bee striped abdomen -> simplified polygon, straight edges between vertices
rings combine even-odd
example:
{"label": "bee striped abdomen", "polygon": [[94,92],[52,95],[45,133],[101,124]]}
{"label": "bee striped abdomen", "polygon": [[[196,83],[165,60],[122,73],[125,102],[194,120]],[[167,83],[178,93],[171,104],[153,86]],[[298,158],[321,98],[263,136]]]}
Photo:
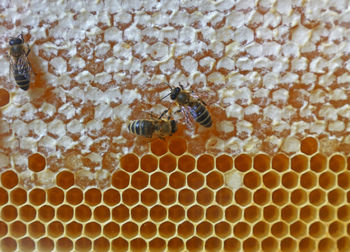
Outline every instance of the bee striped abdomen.
{"label": "bee striped abdomen", "polygon": [[211,116],[205,107],[201,102],[197,101],[191,106],[191,107],[190,111],[194,119],[200,124],[205,127],[210,127],[212,124]]}
{"label": "bee striped abdomen", "polygon": [[15,71],[14,76],[15,80],[17,84],[20,88],[24,90],[28,90],[29,88],[30,79],[28,75],[27,74],[23,74],[16,72]]}
{"label": "bee striped abdomen", "polygon": [[136,120],[129,123],[128,126],[129,131],[137,135],[151,138],[155,130],[153,122],[148,120]]}

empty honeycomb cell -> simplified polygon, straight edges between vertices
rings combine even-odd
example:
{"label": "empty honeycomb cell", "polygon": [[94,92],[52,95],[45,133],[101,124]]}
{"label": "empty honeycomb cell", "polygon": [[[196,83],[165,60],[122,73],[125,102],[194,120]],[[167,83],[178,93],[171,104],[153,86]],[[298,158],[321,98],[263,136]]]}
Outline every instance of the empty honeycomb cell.
{"label": "empty honeycomb cell", "polygon": [[7,203],[8,201],[8,194],[6,190],[0,187],[0,206],[1,206]]}
{"label": "empty honeycomb cell", "polygon": [[320,154],[316,154],[311,158],[310,163],[310,167],[313,171],[317,172],[321,172],[325,170],[327,166],[327,159],[324,155]]}
{"label": "empty honeycomb cell", "polygon": [[203,175],[197,172],[193,172],[187,176],[187,182],[188,186],[194,189],[198,189],[203,186],[204,182],[204,178]]}
{"label": "empty honeycomb cell", "polygon": [[104,203],[108,205],[109,206],[114,206],[120,202],[120,195],[118,191],[114,189],[109,189],[105,191],[104,191],[103,195],[103,199]]}
{"label": "empty honeycomb cell", "polygon": [[72,172],[68,171],[62,171],[57,175],[56,180],[56,185],[64,189],[68,189],[70,187],[74,185],[74,174]]}
{"label": "empty honeycomb cell", "polygon": [[194,227],[192,223],[188,221],[184,221],[184,222],[178,225],[177,232],[178,236],[180,236],[184,238],[188,238],[192,236],[194,233]]}
{"label": "empty honeycomb cell", "polygon": [[184,210],[183,206],[178,205],[174,205],[168,209],[168,216],[169,220],[176,222],[178,222],[182,221],[185,217],[185,208]]}
{"label": "empty honeycomb cell", "polygon": [[238,239],[234,238],[229,238],[224,241],[224,250],[227,251],[241,251],[241,243]]}
{"label": "empty honeycomb cell", "polygon": [[197,160],[197,169],[202,172],[205,173],[206,173],[214,169],[214,158],[210,155],[206,154],[202,154],[204,155],[199,156]]}
{"label": "empty honeycomb cell", "polygon": [[91,206],[95,206],[99,204],[101,201],[102,195],[100,190],[96,188],[91,188],[85,192],[84,199],[85,203]]}
{"label": "empty honeycomb cell", "polygon": [[66,235],[70,238],[77,238],[81,236],[83,228],[83,225],[77,222],[73,221],[66,225]]}
{"label": "empty honeycomb cell", "polygon": [[71,251],[73,248],[73,242],[68,238],[64,237],[59,239],[56,241],[56,249],[59,251]]}
{"label": "empty honeycomb cell", "polygon": [[166,243],[163,239],[159,238],[155,238],[149,242],[149,250],[152,251],[165,251],[166,249]]}
{"label": "empty honeycomb cell", "polygon": [[223,209],[220,207],[216,205],[212,205],[206,209],[206,215],[205,215],[207,220],[212,221],[210,222],[214,223],[222,219],[223,217]]}
{"label": "empty honeycomb cell", "polygon": [[56,217],[60,220],[64,222],[66,222],[72,219],[74,211],[72,207],[68,205],[61,205],[57,210]]}
{"label": "empty honeycomb cell", "polygon": [[337,209],[337,216],[339,220],[345,221],[349,221],[350,219],[350,207],[349,205],[345,205]]}
{"label": "empty honeycomb cell", "polygon": [[253,171],[254,172],[249,172],[244,175],[243,184],[247,187],[253,189],[259,187],[261,183],[261,179],[259,174]]}
{"label": "empty honeycomb cell", "polygon": [[302,152],[307,155],[311,155],[318,151],[318,143],[316,139],[312,137],[305,137],[301,142],[301,147],[300,147]]}
{"label": "empty honeycomb cell", "polygon": [[92,214],[91,210],[89,206],[82,204],[84,205],[80,205],[75,208],[75,218],[80,221],[84,222],[89,220],[91,218]]}
{"label": "empty honeycomb cell", "polygon": [[110,217],[110,211],[107,207],[102,205],[95,208],[93,213],[94,217],[94,219],[100,223],[102,223],[108,221]]}
{"label": "empty honeycomb cell", "polygon": [[[64,193],[61,189],[57,187],[54,187],[47,190],[47,199],[49,203],[56,206],[61,204],[63,202],[64,198]],[[43,196],[40,198],[39,196],[38,198],[44,201],[45,201],[45,197]]]}
{"label": "empty honeycomb cell", "polygon": [[304,204],[307,200],[307,195],[305,190],[301,189],[294,189],[296,190],[292,191],[291,196],[291,202],[296,205],[300,205]]}
{"label": "empty honeycomb cell", "polygon": [[233,167],[233,158],[231,156],[224,154],[223,155],[216,157],[216,168],[220,171],[222,172],[226,172],[232,169]]}
{"label": "empty honeycomb cell", "polygon": [[188,189],[182,189],[178,194],[178,200],[181,205],[186,206],[190,205],[191,204],[195,201],[195,195],[193,191]]}
{"label": "empty honeycomb cell", "polygon": [[[270,171],[263,175],[263,182],[264,186],[270,189],[277,187],[279,184],[279,174],[273,171]],[[245,182],[244,184],[246,184]]]}
{"label": "empty honeycomb cell", "polygon": [[289,165],[289,159],[286,155],[281,153],[276,155],[272,158],[272,168],[277,171],[280,172],[282,172],[288,169]]}
{"label": "empty honeycomb cell", "polygon": [[337,172],[343,171],[345,169],[346,165],[346,159],[341,155],[336,154],[331,157],[329,161],[329,167],[332,171]]}
{"label": "empty honeycomb cell", "polygon": [[90,222],[84,225],[84,234],[89,237],[92,238],[98,237],[100,235],[101,231],[101,225],[98,223],[94,222]]}
{"label": "empty honeycomb cell", "polygon": [[113,251],[127,251],[129,246],[129,243],[124,239],[119,237],[119,238],[114,239],[111,244],[112,250]]}
{"label": "empty honeycomb cell", "polygon": [[337,205],[335,206],[342,204],[344,201],[345,203],[345,194],[343,190],[336,188],[328,193],[328,202],[332,204],[333,205]]}
{"label": "empty honeycomb cell", "polygon": [[148,216],[148,209],[145,207],[141,205],[138,205],[131,209],[131,216],[133,220],[140,222],[144,221]]}
{"label": "empty honeycomb cell", "polygon": [[27,194],[25,190],[21,188],[16,188],[11,191],[10,194],[11,203],[16,205],[20,205],[24,204],[27,200]]}
{"label": "empty honeycomb cell", "polygon": [[103,233],[106,237],[110,238],[114,238],[114,237],[118,236],[118,235],[120,231],[120,227],[117,223],[113,222],[110,222],[106,224],[103,227]]}
{"label": "empty honeycomb cell", "polygon": [[8,206],[4,206],[1,210],[1,219],[7,222],[9,222],[17,218],[18,215],[17,208],[11,205],[6,205]]}
{"label": "empty honeycomb cell", "polygon": [[137,239],[133,239],[130,243],[130,250],[133,251],[137,252],[140,251],[146,251],[147,247],[147,245],[146,241],[141,238],[135,238]]}
{"label": "empty honeycomb cell", "polygon": [[283,189],[278,189],[274,191],[273,191],[272,195],[272,199],[273,203],[277,204],[277,205],[281,206],[287,203],[289,199],[289,196],[287,191]]}
{"label": "empty honeycomb cell", "polygon": [[157,232],[157,226],[152,222],[146,222],[142,224],[140,228],[140,233],[142,237],[147,238],[147,239],[155,236]]}
{"label": "empty honeycomb cell", "polygon": [[236,203],[242,206],[244,206],[250,203],[251,201],[251,192],[248,190],[244,188],[239,188],[235,193],[235,199]]}
{"label": "empty honeycomb cell", "polygon": [[29,200],[31,204],[38,206],[42,204],[46,201],[46,194],[44,190],[42,189],[37,188],[32,190],[31,190],[29,194]]}
{"label": "empty honeycomb cell", "polygon": [[39,153],[34,153],[28,157],[28,168],[33,171],[35,172],[39,172],[43,170],[45,168],[46,164],[46,160],[44,156]]}
{"label": "empty honeycomb cell", "polygon": [[281,211],[281,216],[282,220],[283,220],[290,223],[291,222],[292,222],[297,218],[298,212],[297,208],[295,206],[291,205],[286,205],[288,206],[284,206]]}
{"label": "empty honeycomb cell", "polygon": [[348,171],[346,171],[338,175],[338,185],[344,189],[349,189],[350,187],[350,172]]}
{"label": "empty honeycomb cell", "polygon": [[204,215],[204,211],[202,207],[198,205],[195,205],[187,209],[187,215],[188,219],[192,221],[193,222],[197,222],[203,219]]}
{"label": "empty honeycomb cell", "polygon": [[169,188],[167,188],[163,190],[159,193],[159,199],[161,203],[165,205],[169,205],[173,204],[176,200],[177,196],[175,191]]}
{"label": "empty honeycomb cell", "polygon": [[231,205],[225,209],[225,216],[226,220],[232,223],[234,223],[241,219],[242,215],[242,210],[239,206],[233,205]]}
{"label": "empty honeycomb cell", "polygon": [[270,202],[270,192],[267,190],[263,188],[261,188],[254,192],[253,199],[256,204],[260,205],[264,205]]}
{"label": "empty honeycomb cell", "polygon": [[196,226],[196,235],[200,236],[198,237],[206,238],[212,235],[213,233],[213,226],[210,222],[206,221],[204,221],[200,223]]}
{"label": "empty honeycomb cell", "polygon": [[233,229],[234,237],[239,237],[237,238],[243,239],[247,237],[249,235],[251,231],[251,227],[248,223],[244,222],[240,222],[236,224]]}
{"label": "empty honeycomb cell", "polygon": [[35,249],[35,242],[29,237],[25,237],[20,240],[19,240],[18,244],[19,250],[25,252],[30,251],[34,251]]}
{"label": "empty honeycomb cell", "polygon": [[0,107],[2,107],[8,104],[10,100],[10,95],[9,93],[6,89],[0,88]]}
{"label": "empty honeycomb cell", "polygon": [[45,233],[46,229],[44,224],[38,221],[34,221],[28,225],[28,230],[29,236],[33,238],[37,238],[42,237]]}
{"label": "empty honeycomb cell", "polygon": [[183,240],[179,238],[176,237],[171,239],[168,242],[167,247],[169,251],[183,251],[185,245],[184,244]]}
{"label": "empty honeycomb cell", "polygon": [[266,237],[268,233],[270,228],[268,223],[267,223],[263,221],[259,221],[261,222],[257,222],[253,227],[253,233],[254,237],[261,238]]}
{"label": "empty honeycomb cell", "polygon": [[297,221],[290,225],[290,234],[294,237],[298,239],[305,236],[307,232],[307,230],[306,226],[303,222],[299,221]]}
{"label": "empty honeycomb cell", "polygon": [[94,251],[111,251],[109,250],[110,248],[110,243],[106,238],[102,237],[99,238],[95,240],[94,239],[93,247]]}
{"label": "empty honeycomb cell", "polygon": [[338,221],[335,221],[329,225],[328,228],[328,232],[332,237],[337,238],[341,237],[345,232],[345,227],[343,223]]}
{"label": "empty honeycomb cell", "polygon": [[243,242],[242,246],[244,251],[248,252],[252,252],[259,251],[260,249],[259,243],[255,238],[251,237],[252,238],[249,238],[243,241]]}
{"label": "empty honeycomb cell", "polygon": [[209,187],[213,189],[216,189],[224,185],[224,179],[222,174],[216,171],[213,171],[206,175],[206,182]]}
{"label": "empty honeycomb cell", "polygon": [[262,251],[278,251],[279,244],[277,240],[273,237],[268,237],[264,239],[261,243],[261,247]]}
{"label": "empty honeycomb cell", "polygon": [[63,224],[59,221],[54,221],[50,223],[49,223],[47,227],[47,233],[50,237],[55,238],[59,237],[63,234],[64,230],[64,228]]}
{"label": "empty honeycomb cell", "polygon": [[160,172],[156,172],[152,174],[150,180],[150,184],[153,188],[158,189],[160,189],[166,186],[167,182],[167,177],[164,173]]}
{"label": "empty honeycomb cell", "polygon": [[293,238],[289,237],[288,237],[281,240],[280,245],[280,249],[283,251],[296,251],[297,247],[297,243]]}
{"label": "empty honeycomb cell", "polygon": [[5,252],[14,251],[16,251],[17,247],[17,244],[15,240],[14,239],[10,237],[5,237],[7,238],[2,239],[0,245],[0,249]]}
{"label": "empty honeycomb cell", "polygon": [[205,250],[208,251],[221,251],[222,249],[222,242],[219,238],[215,237],[210,237],[210,238],[206,240],[205,245]]}
{"label": "empty honeycomb cell", "polygon": [[148,154],[147,154],[143,156],[142,155],[141,162],[141,169],[149,173],[152,172],[157,169],[158,165],[158,159],[152,155]]}
{"label": "empty honeycomb cell", "polygon": [[349,251],[350,249],[350,238],[345,236],[346,237],[343,237],[337,240],[337,247],[339,251]]}
{"label": "empty honeycomb cell", "polygon": [[154,205],[157,201],[158,197],[157,192],[151,189],[147,189],[143,191],[142,190],[141,197],[141,202],[144,204],[148,206]]}
{"label": "empty honeycomb cell", "polygon": [[334,174],[330,172],[323,172],[319,177],[319,184],[322,188],[327,189],[328,189],[332,188],[335,184],[335,182],[336,178]]}
{"label": "empty honeycomb cell", "polygon": [[37,243],[37,247],[39,251],[53,251],[54,247],[54,241],[52,239],[45,237],[46,238],[41,238]]}
{"label": "empty honeycomb cell", "polygon": [[307,205],[303,207],[299,210],[300,212],[300,219],[307,223],[313,221],[317,216],[316,208],[310,205]]}
{"label": "empty honeycomb cell", "polygon": [[78,251],[91,251],[92,245],[92,241],[89,239],[85,237],[82,237],[75,241],[75,249]]}
{"label": "empty honeycomb cell", "polygon": [[155,221],[158,222],[162,221],[166,218],[167,214],[167,212],[166,208],[160,205],[155,205],[157,206],[152,207],[150,211],[150,218]]}
{"label": "empty honeycomb cell", "polygon": [[304,252],[315,251],[316,248],[316,244],[314,240],[308,237],[307,237],[303,239],[299,242],[299,250],[300,252]]}
{"label": "empty honeycomb cell", "polygon": [[188,251],[202,251],[203,249],[203,240],[197,237],[192,237],[192,238],[186,241],[186,247]]}
{"label": "empty honeycomb cell", "polygon": [[127,154],[122,157],[121,156],[120,163],[120,167],[124,170],[128,172],[134,172],[139,166],[139,161],[138,157],[134,154]]}
{"label": "empty honeycomb cell", "polygon": [[34,219],[36,216],[36,212],[35,208],[30,205],[24,205],[26,206],[22,206],[19,210],[19,218],[23,221],[29,222],[30,221],[34,220]]}
{"label": "empty honeycomb cell", "polygon": [[247,221],[252,223],[260,219],[261,215],[261,211],[258,207],[253,205],[248,207],[244,210],[244,219]]}
{"label": "empty honeycomb cell", "polygon": [[169,178],[169,185],[174,188],[177,189],[184,187],[184,186],[186,182],[186,175],[181,172],[175,172],[171,174]]}
{"label": "empty honeycomb cell", "polygon": [[252,160],[250,156],[246,154],[242,154],[238,156],[237,156],[234,161],[235,167],[238,170],[242,172],[245,172],[252,168]]}
{"label": "empty honeycomb cell", "polygon": [[217,223],[214,228],[215,230],[215,234],[220,237],[222,238],[229,237],[232,235],[232,228],[231,224],[228,223],[224,221]]}
{"label": "empty honeycomb cell", "polygon": [[179,156],[186,152],[187,148],[187,144],[185,139],[181,137],[171,137],[169,141],[169,148],[170,152],[174,154],[175,155]]}
{"label": "empty honeycomb cell", "polygon": [[303,188],[310,189],[314,187],[315,187],[316,183],[317,183],[317,179],[316,175],[312,172],[307,172],[303,174],[302,173],[300,180],[300,184]]}
{"label": "empty honeycomb cell", "polygon": [[52,207],[48,205],[43,205],[45,206],[41,206],[38,211],[38,215],[39,219],[43,221],[44,222],[48,222],[52,220],[55,216],[55,209]]}
{"label": "empty honeycomb cell", "polygon": [[18,177],[16,173],[10,170],[8,171],[6,171],[1,174],[1,183],[5,188],[10,189],[14,187],[18,184]]}
{"label": "empty honeycomb cell", "polygon": [[333,207],[326,205],[327,206],[322,206],[319,210],[319,216],[320,220],[327,222],[333,220],[335,216],[335,209]]}
{"label": "empty honeycomb cell", "polygon": [[147,187],[148,183],[149,177],[146,173],[142,172],[137,172],[133,174],[131,180],[131,185],[135,188],[140,190],[146,187]]}
{"label": "empty honeycomb cell", "polygon": [[279,222],[275,222],[271,227],[271,233],[274,237],[281,238],[287,235],[288,233],[288,226],[285,222],[281,221],[277,221]]}
{"label": "empty honeycomb cell", "polygon": [[120,223],[128,219],[129,219],[129,208],[124,205],[120,205],[115,207],[112,209],[112,218],[116,221]]}
{"label": "empty honeycomb cell", "polygon": [[300,173],[304,171],[308,168],[308,158],[305,156],[301,154],[296,154],[298,155],[293,156],[291,160],[291,169],[293,169],[295,171]]}
{"label": "empty honeycomb cell", "polygon": [[70,188],[66,193],[66,199],[69,204],[73,205],[77,205],[81,203],[83,199],[83,192],[78,188]]}
{"label": "empty honeycomb cell", "polygon": [[263,172],[268,170],[269,168],[270,170],[270,157],[264,154],[259,154],[254,157],[254,161],[253,165],[254,169],[260,172]]}
{"label": "empty honeycomb cell", "polygon": [[0,237],[2,237],[6,235],[8,231],[8,226],[5,222],[1,221],[0,222]]}
{"label": "empty honeycomb cell", "polygon": [[299,181],[298,175],[294,172],[288,172],[284,174],[283,173],[282,180],[282,185],[287,188],[289,189],[294,188],[298,185],[298,181]]}
{"label": "empty honeycomb cell", "polygon": [[318,250],[321,252],[335,251],[336,249],[335,240],[334,240],[330,238],[324,238],[318,242]]}
{"label": "empty honeycomb cell", "polygon": [[159,156],[161,156],[165,154],[168,150],[167,144],[166,141],[159,139],[157,139],[151,142],[151,152],[156,155]]}
{"label": "empty honeycomb cell", "polygon": [[212,203],[214,195],[212,191],[211,190],[207,188],[204,188],[197,192],[196,199],[196,201],[201,205],[208,205]]}
{"label": "empty honeycomb cell", "polygon": [[233,193],[231,189],[227,188],[223,188],[216,192],[215,198],[216,202],[220,205],[225,206],[232,203],[233,199]]}
{"label": "empty honeycomb cell", "polygon": [[169,238],[175,235],[176,229],[176,227],[174,223],[167,221],[165,222],[164,222],[159,225],[158,232],[160,236],[165,238]]}
{"label": "empty honeycomb cell", "polygon": [[16,222],[12,222],[9,226],[9,232],[11,236],[12,237],[19,238],[25,235],[27,231],[26,226],[25,224],[20,221],[14,221]]}
{"label": "empty honeycomb cell", "polygon": [[129,174],[121,170],[118,170],[112,174],[111,184],[118,189],[122,189],[126,188],[129,184],[130,177]]}
{"label": "empty honeycomb cell", "polygon": [[169,173],[176,169],[177,162],[175,157],[171,154],[167,154],[163,156],[162,156],[159,161],[159,168],[163,171]]}
{"label": "empty honeycomb cell", "polygon": [[181,171],[186,172],[191,172],[195,167],[196,161],[194,157],[190,155],[183,155],[179,158],[178,163],[178,167]]}

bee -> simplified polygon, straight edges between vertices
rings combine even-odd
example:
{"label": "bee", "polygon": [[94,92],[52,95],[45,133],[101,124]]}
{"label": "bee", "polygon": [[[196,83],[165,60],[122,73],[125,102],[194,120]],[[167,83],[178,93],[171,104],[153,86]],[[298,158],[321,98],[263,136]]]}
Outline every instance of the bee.
{"label": "bee", "polygon": [[154,118],[153,114],[151,114],[151,119],[149,120],[145,119],[137,120],[132,121],[128,123],[128,128],[131,133],[148,138],[152,138],[154,134],[155,135],[162,139],[166,136],[170,136],[177,131],[177,124],[175,120],[170,120],[170,115],[167,120],[162,119],[162,118],[168,111],[169,110],[165,110],[159,117],[160,118]]}
{"label": "bee", "polygon": [[162,98],[162,100],[170,95],[171,99],[176,101],[180,107],[179,113],[181,111],[184,115],[186,123],[189,127],[190,124],[189,113],[195,121],[201,125],[208,128],[212,126],[212,120],[210,114],[207,109],[205,104],[202,100],[191,95],[189,91],[185,91],[183,86],[181,84],[179,87],[173,88],[168,85],[170,87],[171,91],[169,94]]}
{"label": "bee", "polygon": [[25,49],[24,43],[24,39],[22,34],[18,35],[20,36],[15,37],[11,37],[9,43],[10,48],[8,53],[10,61],[10,71],[13,75],[16,82],[19,87],[24,90],[28,90],[30,81],[30,73],[32,69],[30,65],[29,61],[27,57],[30,52],[29,46]]}

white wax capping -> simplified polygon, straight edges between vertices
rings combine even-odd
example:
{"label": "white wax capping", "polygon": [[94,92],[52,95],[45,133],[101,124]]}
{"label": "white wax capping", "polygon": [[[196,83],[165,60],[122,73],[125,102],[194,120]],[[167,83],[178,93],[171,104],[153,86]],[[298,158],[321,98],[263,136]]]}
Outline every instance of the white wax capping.
{"label": "white wax capping", "polygon": [[18,119],[16,119],[12,124],[12,129],[16,135],[22,137],[27,136],[29,131],[28,131],[29,129],[27,125],[27,124],[22,121]]}
{"label": "white wax capping", "polygon": [[242,71],[249,71],[253,70],[254,64],[253,62],[250,58],[246,57],[239,57],[241,58],[237,59],[236,64],[237,68]]}
{"label": "white wax capping", "polygon": [[37,120],[32,121],[28,126],[30,130],[34,131],[34,133],[40,136],[42,136],[46,135],[47,127],[46,123],[39,119],[35,119]]}
{"label": "white wax capping", "polygon": [[296,83],[299,79],[299,75],[294,73],[288,72],[287,73],[282,76],[281,75],[280,83]]}
{"label": "white wax capping", "polygon": [[185,71],[189,73],[191,73],[197,71],[198,64],[196,60],[189,56],[185,56],[181,61],[181,64],[184,70]]}
{"label": "white wax capping", "polygon": [[345,125],[343,121],[333,121],[335,122],[330,122],[328,126],[328,129],[333,132],[341,132],[345,130]]}
{"label": "white wax capping", "polygon": [[65,115],[66,119],[70,119],[75,116],[76,111],[74,106],[70,103],[65,103],[67,104],[63,104],[58,110],[58,112],[64,115]]}
{"label": "white wax capping", "polygon": [[121,11],[117,13],[113,16],[114,21],[114,25],[117,25],[119,23],[126,24],[131,22],[132,20],[132,16],[131,14],[126,12],[127,11]]}
{"label": "white wax capping", "polygon": [[274,91],[272,95],[272,100],[275,102],[285,104],[288,102],[289,95],[289,91],[285,89],[281,89]]}
{"label": "white wax capping", "polygon": [[122,38],[122,31],[115,27],[111,27],[111,28],[106,29],[104,33],[104,37],[105,41],[122,42],[121,40]]}
{"label": "white wax capping", "polygon": [[81,72],[77,75],[75,76],[74,80],[81,84],[85,84],[86,85],[94,79],[94,76],[89,72],[85,70],[86,71]]}
{"label": "white wax capping", "polygon": [[169,47],[165,44],[161,42],[157,42],[148,48],[148,52],[151,57],[155,60],[162,61],[169,57]]}
{"label": "white wax capping", "polygon": [[242,107],[236,104],[232,104],[226,108],[226,116],[229,118],[233,118],[242,119],[243,115],[243,111]]}
{"label": "white wax capping", "polygon": [[350,105],[348,104],[345,105],[340,108],[339,108],[338,112],[338,116],[343,117],[349,119],[350,119]]}
{"label": "white wax capping", "polygon": [[10,129],[10,124],[8,122],[4,121],[0,121],[0,134],[8,133]]}
{"label": "white wax capping", "polygon": [[326,120],[337,120],[337,115],[336,110],[333,105],[327,104],[323,104],[325,105],[322,105],[319,111],[319,116],[320,116]]}
{"label": "white wax capping", "polygon": [[296,152],[300,150],[300,141],[295,137],[289,137],[287,138],[286,138],[282,145],[281,149],[285,152],[288,153],[292,153]]}
{"label": "white wax capping", "polygon": [[99,104],[96,108],[95,106],[95,111],[94,115],[96,120],[103,120],[107,118],[111,118],[113,111],[113,110],[108,104],[102,103],[103,104]]}
{"label": "white wax capping", "polygon": [[107,43],[101,42],[103,43],[99,43],[95,48],[95,54],[97,57],[101,57],[105,56],[105,55],[110,49],[110,45],[111,44]]}
{"label": "white wax capping", "polygon": [[218,126],[218,129],[223,132],[226,133],[232,132],[234,130],[234,126],[232,122],[231,121],[223,120],[225,121],[221,121]]}
{"label": "white wax capping", "polygon": [[214,72],[210,74],[207,79],[208,79],[208,82],[212,82],[215,85],[225,84],[226,80],[225,81],[225,76],[222,74],[218,72]]}
{"label": "white wax capping", "polygon": [[52,150],[56,149],[56,143],[55,139],[51,138],[53,137],[47,136],[45,136],[39,141],[38,146],[41,147],[45,148],[47,150]]}
{"label": "white wax capping", "polygon": [[69,63],[71,67],[79,69],[77,68],[81,68],[80,69],[85,67],[85,61],[81,58],[77,56],[72,56],[74,57],[70,58],[68,63]]}
{"label": "white wax capping", "polygon": [[266,74],[265,74],[263,78],[263,83],[265,88],[266,87],[267,89],[271,89],[276,88],[276,86],[279,82],[279,74],[277,73],[271,72]]}
{"label": "white wax capping", "polygon": [[67,130],[72,133],[74,134],[79,133],[84,133],[82,132],[83,128],[83,124],[78,121],[77,119],[74,119],[70,121],[67,125]]}
{"label": "white wax capping", "polygon": [[254,31],[244,26],[237,28],[237,30],[235,32],[234,40],[242,44],[248,44],[254,41]]}
{"label": "white wax capping", "polygon": [[226,57],[224,57],[218,61],[217,65],[217,69],[218,69],[222,68],[230,71],[234,70],[235,66],[235,62],[230,58]]}
{"label": "white wax capping", "polygon": [[235,171],[231,171],[227,173],[225,173],[225,184],[229,187],[234,190],[234,191],[239,189],[242,185],[242,176],[238,173],[240,172]]}
{"label": "white wax capping", "polygon": [[56,135],[61,136],[65,134],[66,132],[65,125],[61,120],[55,119],[53,121],[48,124],[48,132],[49,132]]}
{"label": "white wax capping", "polygon": [[53,58],[50,62],[50,63],[54,68],[56,73],[59,74],[65,73],[67,70],[67,64],[65,60],[61,57],[57,57]]}
{"label": "white wax capping", "polygon": [[268,120],[276,121],[280,121],[281,119],[281,113],[282,113],[281,109],[273,105],[270,105],[263,109],[264,115],[264,117]]}

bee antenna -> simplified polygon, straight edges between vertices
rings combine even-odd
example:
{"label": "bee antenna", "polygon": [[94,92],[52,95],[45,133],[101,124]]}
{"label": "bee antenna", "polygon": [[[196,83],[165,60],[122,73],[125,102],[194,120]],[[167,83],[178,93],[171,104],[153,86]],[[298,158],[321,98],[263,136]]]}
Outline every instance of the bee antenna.
{"label": "bee antenna", "polygon": [[168,94],[161,98],[161,100],[162,100],[169,96],[171,93]]}

